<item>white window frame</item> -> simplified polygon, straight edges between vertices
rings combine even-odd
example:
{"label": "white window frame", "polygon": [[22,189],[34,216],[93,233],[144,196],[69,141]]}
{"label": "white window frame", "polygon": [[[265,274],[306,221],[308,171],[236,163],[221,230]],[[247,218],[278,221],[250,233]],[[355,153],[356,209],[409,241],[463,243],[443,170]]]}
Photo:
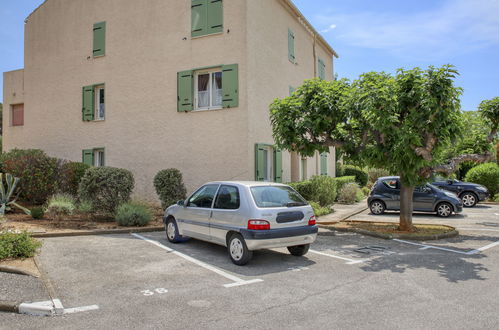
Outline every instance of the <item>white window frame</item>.
{"label": "white window frame", "polygon": [[[212,106],[213,101],[212,84],[212,80],[213,74],[218,72],[222,73],[222,67],[213,68],[204,70],[195,71],[194,76],[194,111],[218,110],[223,109],[223,104]],[[210,102],[209,101],[210,106],[206,107],[198,107],[198,75],[209,74],[209,78],[208,87]],[[223,87],[223,80],[222,85]],[[222,76],[223,78],[223,73]]]}
{"label": "white window frame", "polygon": [[266,146],[262,148],[266,151],[267,155],[267,162],[266,166],[267,172],[265,173],[264,182],[273,182],[274,180],[274,152],[273,148],[269,146]]}
{"label": "white window frame", "polygon": [[[106,100],[105,89],[105,85],[96,85],[94,88],[94,110],[95,108],[94,119],[96,121],[100,121],[105,120],[106,108]],[[100,118],[100,92],[104,90],[104,116]]]}
{"label": "white window frame", "polygon": [[[93,150],[94,156],[94,166],[96,167],[100,167],[105,166],[105,150],[103,149],[95,149]],[[98,157],[101,155],[102,155],[102,157]]]}

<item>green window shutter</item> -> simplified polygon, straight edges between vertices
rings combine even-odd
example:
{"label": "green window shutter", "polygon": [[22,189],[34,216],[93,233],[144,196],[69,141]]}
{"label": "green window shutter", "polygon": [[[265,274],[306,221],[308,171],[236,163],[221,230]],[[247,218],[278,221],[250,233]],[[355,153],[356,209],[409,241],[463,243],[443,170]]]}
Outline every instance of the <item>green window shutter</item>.
{"label": "green window shutter", "polygon": [[191,7],[191,36],[194,37],[201,36],[207,34],[207,6],[207,0],[192,0]]}
{"label": "green window shutter", "polygon": [[207,34],[218,33],[223,32],[223,0],[208,0],[207,7]]}
{"label": "green window shutter", "polygon": [[177,72],[177,111],[182,112],[193,111],[193,73],[192,69],[187,71]]}
{"label": "green window shutter", "polygon": [[234,64],[230,65],[224,65],[222,68],[222,103],[224,108],[230,108],[237,107],[239,98],[238,97],[238,64]]}
{"label": "green window shutter", "polygon": [[85,86],[82,90],[83,97],[82,98],[82,120],[85,121],[90,121],[94,120],[94,87],[92,86]]}
{"label": "green window shutter", "polygon": [[278,183],[282,183],[282,151],[280,150],[274,149],[274,167],[275,171],[274,176],[275,180],[274,181]]}
{"label": "green window shutter", "polygon": [[105,40],[106,26],[106,22],[102,22],[94,24],[93,29],[93,55],[94,57],[101,56],[105,55]]}
{"label": "green window shutter", "polygon": [[264,150],[262,145],[256,143],[255,148],[255,180],[258,181],[264,181],[265,176],[264,172],[265,168],[264,163]]}
{"label": "green window shutter", "polygon": [[320,57],[318,60],[318,74],[320,79],[325,80],[325,66],[324,62]]}
{"label": "green window shutter", "polygon": [[290,29],[288,29],[288,58],[290,62],[295,63],[295,37],[293,31]]}
{"label": "green window shutter", "polygon": [[93,166],[94,164],[94,153],[93,149],[87,149],[82,151],[82,162],[88,165]]}
{"label": "green window shutter", "polygon": [[321,153],[320,156],[320,175],[328,175],[327,166],[327,153]]}
{"label": "green window shutter", "polygon": [[292,96],[292,95],[295,91],[297,89],[293,88],[295,87],[289,86],[289,95]]}

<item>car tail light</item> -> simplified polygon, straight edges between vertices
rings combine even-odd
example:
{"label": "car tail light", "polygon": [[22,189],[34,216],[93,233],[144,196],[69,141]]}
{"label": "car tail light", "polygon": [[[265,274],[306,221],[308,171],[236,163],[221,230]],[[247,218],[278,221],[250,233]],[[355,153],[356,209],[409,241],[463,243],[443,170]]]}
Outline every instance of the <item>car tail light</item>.
{"label": "car tail light", "polygon": [[270,228],[270,224],[268,221],[264,220],[248,220],[248,222],[247,229],[252,230],[269,230]]}
{"label": "car tail light", "polygon": [[311,216],[308,222],[308,225],[311,226],[316,225],[316,219],[314,215],[312,216]]}

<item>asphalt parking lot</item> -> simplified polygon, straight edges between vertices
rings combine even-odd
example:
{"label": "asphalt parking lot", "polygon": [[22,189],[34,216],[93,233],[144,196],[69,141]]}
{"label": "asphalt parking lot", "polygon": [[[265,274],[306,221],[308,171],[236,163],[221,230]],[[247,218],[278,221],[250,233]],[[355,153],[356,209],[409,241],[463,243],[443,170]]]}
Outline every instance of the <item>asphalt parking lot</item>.
{"label": "asphalt parking lot", "polygon": [[[241,267],[233,265],[228,258],[225,248],[194,240],[179,244],[170,244],[162,232],[127,235],[88,236],[45,239],[40,259],[57,295],[65,307],[96,307],[86,311],[54,317],[38,317],[14,314],[0,314],[2,329],[159,328],[263,328],[267,329],[312,328],[406,328],[417,329],[440,328],[498,328],[499,246],[499,206],[481,205],[475,209],[466,209],[463,215],[446,219],[425,215],[415,215],[415,222],[449,224],[457,226],[461,232],[460,237],[432,242],[385,240],[350,233],[341,233],[319,237],[305,257],[293,257],[284,249],[257,251],[248,266]],[[364,212],[354,218],[361,219],[375,217]],[[396,220],[398,214],[388,214],[382,218]]]}

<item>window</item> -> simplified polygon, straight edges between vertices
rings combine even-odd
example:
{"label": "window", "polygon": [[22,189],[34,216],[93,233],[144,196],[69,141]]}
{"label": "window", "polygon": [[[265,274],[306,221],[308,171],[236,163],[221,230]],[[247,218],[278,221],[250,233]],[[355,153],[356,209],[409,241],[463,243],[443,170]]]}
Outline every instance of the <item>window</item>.
{"label": "window", "polygon": [[391,189],[399,189],[398,182],[396,179],[387,179],[382,181],[385,186]]}
{"label": "window", "polygon": [[82,162],[91,166],[93,166],[100,167],[105,166],[105,152],[104,148],[95,148],[93,149],[89,149],[83,150],[82,155]]}
{"label": "window", "polygon": [[256,181],[267,181],[282,182],[282,151],[275,149],[273,146],[264,144],[256,144],[255,149],[255,177]]}
{"label": "window", "polygon": [[280,207],[303,206],[308,204],[296,191],[291,188],[287,186],[255,186],[250,188],[253,198],[257,206],[261,208]]}
{"label": "window", "polygon": [[327,79],[326,78],[326,74],[325,63],[320,57],[318,60],[318,77],[323,80]]}
{"label": "window", "polygon": [[189,198],[187,206],[189,207],[210,208],[212,207],[212,203],[216,192],[218,188],[218,185],[205,185],[197,191]]}
{"label": "window", "polygon": [[303,181],[307,179],[307,160],[306,158],[302,158],[301,161],[301,176],[300,180]]}
{"label": "window", "polygon": [[24,104],[14,104],[16,105],[11,105],[11,125],[14,126],[23,126],[24,124]]}
{"label": "window", "polygon": [[240,199],[239,192],[237,187],[231,186],[222,185],[219,190],[215,203],[214,208],[217,209],[227,209],[231,210],[235,209],[239,209],[240,205]]}
{"label": "window", "polygon": [[291,63],[295,63],[295,39],[294,32],[290,29],[288,29],[288,58]]}
{"label": "window", "polygon": [[196,110],[222,109],[222,71],[219,69],[213,69],[215,70],[204,71],[200,71],[195,73],[195,98]]}
{"label": "window", "polygon": [[104,56],[105,54],[105,40],[106,22],[102,22],[94,24],[93,29],[93,56],[95,57]]}
{"label": "window", "polygon": [[105,120],[105,88],[104,84],[96,84],[92,85],[83,87],[82,108],[82,120],[84,121]]}
{"label": "window", "polygon": [[192,0],[191,5],[191,36],[196,37],[223,32],[223,0]]}
{"label": "window", "polygon": [[95,120],[104,120],[105,118],[105,89],[103,85],[102,85],[95,87]]}
{"label": "window", "polygon": [[177,112],[189,112],[195,110],[205,110],[237,107],[239,99],[238,94],[238,64],[232,64],[219,67],[196,69],[178,72],[177,75]]}

